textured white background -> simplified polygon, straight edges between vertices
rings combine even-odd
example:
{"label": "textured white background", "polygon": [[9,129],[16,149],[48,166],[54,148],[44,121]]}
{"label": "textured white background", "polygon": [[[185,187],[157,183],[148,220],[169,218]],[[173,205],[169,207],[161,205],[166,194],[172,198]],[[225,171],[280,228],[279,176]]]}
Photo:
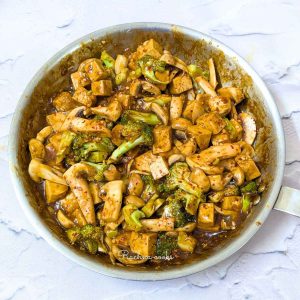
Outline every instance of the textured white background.
{"label": "textured white background", "polygon": [[153,21],[174,23],[193,28],[211,35],[233,48],[248,61],[259,73],[268,85],[275,98],[280,111],[286,135],[287,157],[284,183],[300,189],[300,99],[300,0],[248,0],[140,1],[136,0],[118,1],[82,1],[72,0],[66,1],[0,0],[0,299],[139,299],[202,299],[300,299],[300,219],[274,211],[258,234],[244,247],[233,256],[220,264],[199,274],[180,279],[161,282],[137,282],[112,279],[86,270],[70,261],[52,249],[35,231],[25,218],[17,202],[8,173],[7,148],[9,126],[18,98],[31,77],[44,62],[60,49],[75,39],[100,28],[121,23],[139,21]]}

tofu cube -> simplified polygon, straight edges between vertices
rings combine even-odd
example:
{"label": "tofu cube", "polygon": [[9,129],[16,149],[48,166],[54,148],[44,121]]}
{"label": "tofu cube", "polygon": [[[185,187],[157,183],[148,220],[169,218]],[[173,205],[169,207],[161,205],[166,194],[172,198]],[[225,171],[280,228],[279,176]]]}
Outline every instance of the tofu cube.
{"label": "tofu cube", "polygon": [[81,86],[74,91],[73,98],[78,102],[88,107],[90,107],[94,105],[96,101],[96,96],[92,94],[92,92],[88,90]]}
{"label": "tofu cube", "polygon": [[160,156],[156,156],[152,162],[150,164],[150,170],[154,180],[157,180],[169,174],[169,171],[168,166],[164,159]]}
{"label": "tofu cube", "polygon": [[184,92],[193,88],[192,80],[191,79],[189,75],[185,73],[182,73],[184,74],[175,77],[172,81],[170,85],[170,90],[171,94],[180,94]]}
{"label": "tofu cube", "polygon": [[200,126],[209,130],[214,134],[218,134],[226,125],[226,123],[223,119],[218,113],[214,112],[210,112],[200,116],[196,121],[197,125],[201,125]]}
{"label": "tofu cube", "polygon": [[53,129],[55,131],[59,131],[65,120],[67,116],[67,114],[63,112],[59,112],[55,113],[52,113],[54,114],[47,115],[46,119],[49,126],[50,125]]}
{"label": "tofu cube", "polygon": [[172,131],[170,126],[160,125],[158,126],[156,126],[153,131],[154,140],[153,149],[153,154],[156,154],[169,151],[172,147]]}
{"label": "tofu cube", "polygon": [[74,100],[69,92],[63,92],[54,98],[53,102],[52,102],[57,111],[62,112],[70,111],[71,110],[78,106],[78,105]]}
{"label": "tofu cube", "polygon": [[130,247],[131,251],[140,255],[144,257],[150,256],[154,256],[155,252],[157,236],[157,233],[142,233],[134,232],[135,231],[131,232],[130,243]]}
{"label": "tofu cube", "polygon": [[100,60],[94,59],[87,63],[84,68],[91,81],[96,81],[102,79],[104,79],[108,77],[108,73],[103,66]]}
{"label": "tofu cube", "polygon": [[111,80],[101,80],[93,82],[91,86],[93,95],[98,96],[110,96],[112,93],[112,84]]}
{"label": "tofu cube", "polygon": [[150,165],[155,158],[156,158],[155,154],[154,156],[151,150],[150,150],[135,158],[135,168],[140,171],[145,172],[151,172],[150,169]]}
{"label": "tofu cube", "polygon": [[206,149],[209,145],[211,136],[211,131],[202,127],[198,125],[193,125],[195,126],[189,126],[188,129],[189,134],[190,134],[194,137],[196,141],[198,146],[199,146],[200,150]]}
{"label": "tofu cube", "polygon": [[48,180],[45,180],[45,191],[47,203],[52,203],[58,200],[64,198],[68,190],[68,186],[52,182]]}
{"label": "tofu cube", "polygon": [[211,111],[214,111],[218,113],[223,116],[226,116],[231,110],[231,101],[229,98],[220,96],[216,96],[214,97],[210,97],[208,101],[208,104]]}
{"label": "tofu cube", "polygon": [[91,82],[89,78],[85,72],[77,71],[79,72],[72,73],[71,76],[72,83],[74,87],[75,91],[79,86],[84,86],[82,87],[89,85]]}
{"label": "tofu cube", "polygon": [[207,226],[213,226],[214,224],[214,203],[201,203],[199,207],[198,216],[198,223],[202,223],[206,225]]}
{"label": "tofu cube", "polygon": [[222,209],[225,210],[231,210],[239,212],[241,210],[242,206],[242,197],[238,196],[226,196],[228,197],[224,197],[222,203]]}
{"label": "tofu cube", "polygon": [[143,45],[139,46],[137,50],[138,54],[139,57],[143,57],[145,55],[149,55],[155,58],[159,59],[162,54],[163,50],[162,46],[157,42],[153,39],[151,39],[144,42]]}
{"label": "tofu cube", "polygon": [[235,160],[242,170],[244,171],[247,182],[248,181],[252,180],[262,175],[255,163],[249,156],[241,154],[241,155],[236,156]]}

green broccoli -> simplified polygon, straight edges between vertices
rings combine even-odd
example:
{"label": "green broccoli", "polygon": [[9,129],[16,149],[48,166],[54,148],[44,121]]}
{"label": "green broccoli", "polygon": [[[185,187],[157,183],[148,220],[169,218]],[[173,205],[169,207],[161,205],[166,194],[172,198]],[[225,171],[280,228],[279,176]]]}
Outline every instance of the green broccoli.
{"label": "green broccoli", "polygon": [[185,209],[187,213],[188,213],[191,215],[195,215],[197,212],[200,202],[205,202],[205,198],[203,194],[202,197],[198,197],[180,189],[178,189],[174,194],[175,198],[182,201],[185,205]]}
{"label": "green broccoli", "polygon": [[102,163],[101,164],[99,163],[95,164],[97,163],[87,162],[83,162],[86,164],[94,168],[96,172],[94,176],[92,178],[88,178],[89,181],[102,181],[104,178],[104,171],[106,171],[109,166],[108,164]]}
{"label": "green broccoli", "polygon": [[74,139],[75,139],[76,135],[76,134],[70,131],[64,131],[62,134],[58,150],[56,159],[56,163],[60,163],[65,157],[69,152]]}
{"label": "green broccoli", "polygon": [[156,114],[151,113],[147,113],[138,111],[131,110],[127,110],[123,115],[121,121],[122,124],[125,124],[129,121],[127,120],[132,120],[141,122],[145,123],[149,125],[157,125],[161,123],[160,119],[158,118]]}
{"label": "green broccoli", "polygon": [[126,224],[130,227],[129,228],[133,230],[138,231],[142,229],[142,225],[140,221],[140,218],[144,218],[145,216],[145,214],[141,211],[133,204],[128,204],[124,206],[122,210],[125,220]]}
{"label": "green broccoli", "polygon": [[257,193],[257,184],[253,181],[248,182],[245,186],[244,185],[241,189],[241,192],[244,193]]}
{"label": "green broccoli", "polygon": [[85,160],[93,162],[101,162],[105,159],[111,154],[114,149],[114,145],[113,144],[109,138],[103,138],[101,141],[97,142],[87,142],[83,144],[82,144],[80,148],[74,149],[74,160],[77,161]]}
{"label": "green broccoli", "polygon": [[131,139],[127,141],[124,141],[118,148],[114,150],[108,161],[113,162],[117,161],[120,157],[132,149],[138,146],[144,145],[145,146],[150,146],[153,144],[152,129],[151,127],[146,124],[145,123],[136,121],[136,122],[132,121],[128,121],[125,125],[123,122],[123,135],[126,136],[131,135]]}
{"label": "green broccoli", "polygon": [[233,140],[237,138],[237,134],[238,134],[236,129],[230,120],[226,118],[224,118],[224,119],[226,123],[225,129],[229,134],[230,138]]}
{"label": "green broccoli", "polygon": [[251,200],[249,194],[244,194],[242,200],[242,212],[246,214],[246,212],[247,214],[250,208],[251,202]]}
{"label": "green broccoli", "polygon": [[168,235],[165,233],[159,233],[158,236],[156,246],[156,255],[162,257],[170,256],[172,253],[177,247],[177,236],[172,236]]}
{"label": "green broccoli", "polygon": [[164,182],[159,185],[159,191],[168,193],[178,188],[182,189],[188,193],[193,195],[199,198],[202,198],[202,192],[200,188],[195,184],[189,181],[188,182],[189,173],[190,173],[188,165],[184,162],[176,162],[170,169],[170,174],[166,176]]}
{"label": "green broccoli", "polygon": [[155,199],[159,197],[158,192],[156,184],[153,177],[150,175],[142,175],[142,179],[144,183],[144,189],[141,195],[141,198],[146,201],[147,201],[150,199]]}
{"label": "green broccoli", "polygon": [[208,80],[209,76],[209,72],[208,71],[204,71],[198,66],[194,64],[191,64],[187,66],[187,67],[189,74],[192,78],[196,78],[197,76],[201,76]]}
{"label": "green broccoli", "polygon": [[103,52],[102,50],[101,56],[101,60],[107,68],[112,69],[114,69],[115,65],[115,60],[104,50]]}
{"label": "green broccoli", "polygon": [[195,220],[194,216],[188,213],[185,209],[183,205],[183,202],[181,198],[176,196],[177,195],[173,195],[167,198],[167,202],[168,204],[164,206],[164,216],[169,217],[174,217],[175,219],[175,226],[176,228],[185,226],[186,224],[190,222],[194,222]]}
{"label": "green broccoli", "polygon": [[99,250],[103,251],[101,252],[107,252],[106,248],[104,244],[104,235],[102,230],[100,227],[91,225],[86,225],[81,228],[77,227],[76,227],[69,229],[66,232],[68,238],[71,244],[76,244],[81,248],[79,249],[84,250],[92,254],[94,254]]}
{"label": "green broccoli", "polygon": [[143,100],[144,101],[147,103],[155,103],[161,106],[163,106],[171,102],[172,97],[168,95],[157,95],[159,96],[151,97],[144,97]]}
{"label": "green broccoli", "polygon": [[137,61],[138,64],[142,71],[142,74],[147,78],[154,83],[161,84],[168,84],[169,82],[170,81],[165,82],[160,80],[156,78],[155,73],[156,72],[160,72],[162,73],[166,71],[165,66],[166,68],[166,63],[163,61],[158,60],[153,57],[149,55],[145,55]]}

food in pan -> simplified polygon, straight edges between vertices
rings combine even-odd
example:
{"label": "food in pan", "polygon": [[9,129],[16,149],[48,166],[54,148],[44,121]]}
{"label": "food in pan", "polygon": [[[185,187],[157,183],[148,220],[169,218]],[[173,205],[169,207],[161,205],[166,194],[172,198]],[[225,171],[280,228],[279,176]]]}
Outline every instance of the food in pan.
{"label": "food in pan", "polygon": [[140,45],[134,52],[127,51],[114,57],[104,50],[96,57],[84,60],[70,77],[72,83],[69,89],[52,96],[52,109],[46,117],[47,126],[41,129],[36,136],[29,141],[30,161],[28,172],[33,181],[42,186],[48,208],[64,230],[70,244],[92,255],[107,255],[112,262],[126,265],[149,264],[153,265],[181,263],[192,257],[216,246],[232,232],[237,232],[243,222],[260,199],[260,194],[264,189],[259,167],[256,163],[253,145],[258,130],[255,119],[250,113],[242,110],[240,105],[246,97],[242,89],[237,86],[220,86],[213,58],[208,59],[207,68],[201,68],[192,62],[188,63],[175,56],[151,38]]}

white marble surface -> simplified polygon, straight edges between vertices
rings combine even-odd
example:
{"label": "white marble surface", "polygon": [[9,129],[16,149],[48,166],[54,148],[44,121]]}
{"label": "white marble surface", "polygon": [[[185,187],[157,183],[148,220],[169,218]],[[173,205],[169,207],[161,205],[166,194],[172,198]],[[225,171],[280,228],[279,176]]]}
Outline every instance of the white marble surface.
{"label": "white marble surface", "polygon": [[187,26],[207,33],[227,44],[248,60],[263,78],[274,95],[280,111],[286,135],[287,151],[287,158],[284,183],[293,187],[300,188],[300,51],[300,0],[218,0],[170,1],[156,0],[140,1],[136,0],[84,1],[72,0],[66,1],[0,0],[0,179],[0,299],[154,299],[162,299],[166,298],[175,299],[227,299],[300,299],[300,219],[274,211],[258,234],[244,247],[233,256],[220,264],[199,274],[180,279],[161,282],[137,282],[112,279],[87,270],[73,263],[50,247],[35,231],[25,218],[17,202],[8,173],[7,148],[9,127],[15,107],[22,90],[39,67],[59,49],[83,35],[100,28],[120,23],[136,21],[153,21],[168,22]]}

